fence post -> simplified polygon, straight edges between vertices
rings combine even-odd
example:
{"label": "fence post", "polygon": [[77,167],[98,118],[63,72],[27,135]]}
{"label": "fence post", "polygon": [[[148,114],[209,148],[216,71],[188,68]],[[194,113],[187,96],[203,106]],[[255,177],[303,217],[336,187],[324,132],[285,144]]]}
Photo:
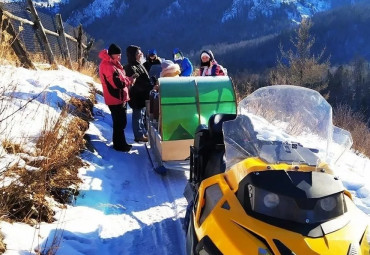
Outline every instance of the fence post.
{"label": "fence post", "polygon": [[36,68],[30,59],[28,54],[21,42],[18,38],[15,30],[9,19],[5,18],[3,21],[3,11],[0,7],[0,22],[1,26],[0,31],[0,37],[2,37],[3,30],[9,33],[13,38],[13,42],[12,42],[11,46],[21,63],[25,68],[32,69],[36,70]]}
{"label": "fence post", "polygon": [[78,68],[79,70],[82,66],[83,51],[82,42],[82,34],[83,36],[82,24],[80,24],[78,28],[77,43],[77,50],[78,64]]}
{"label": "fence post", "polygon": [[61,44],[63,55],[64,58],[69,68],[72,69],[72,64],[67,42],[64,30],[64,27],[62,19],[61,14],[56,14],[56,23],[59,35],[61,40]]}
{"label": "fence post", "polygon": [[46,51],[47,56],[50,64],[51,64],[52,68],[58,69],[57,64],[56,62],[52,51],[48,40],[44,30],[44,28],[39,17],[37,12],[33,4],[32,0],[27,0],[28,6],[29,4],[30,11],[33,17],[33,21],[35,25],[34,25],[36,30],[39,35],[41,42],[41,43]]}
{"label": "fence post", "polygon": [[94,41],[94,39],[89,39],[91,40],[87,43],[86,48],[83,44],[83,53],[82,57],[81,66],[82,67],[84,66],[88,58],[89,51],[90,51],[93,45]]}

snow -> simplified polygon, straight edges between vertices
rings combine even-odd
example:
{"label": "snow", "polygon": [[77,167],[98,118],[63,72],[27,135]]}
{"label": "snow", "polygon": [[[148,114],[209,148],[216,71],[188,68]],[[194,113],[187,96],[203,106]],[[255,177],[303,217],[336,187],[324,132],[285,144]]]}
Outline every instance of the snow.
{"label": "snow", "polygon": [[67,22],[73,24],[80,24],[88,25],[92,23],[97,19],[103,18],[112,15],[113,13],[116,15],[122,14],[129,6],[124,0],[117,9],[117,1],[113,0],[95,0],[91,1],[87,7],[81,10],[75,10],[72,14],[68,19]]}
{"label": "snow", "polygon": [[[51,247],[58,247],[56,254],[78,255],[83,254],[95,255],[116,254],[185,254],[185,235],[181,224],[184,217],[187,203],[182,194],[188,177],[188,172],[173,171],[164,176],[159,175],[154,172],[144,144],[134,143],[131,127],[131,110],[128,111],[128,124],[126,130],[127,141],[133,144],[133,149],[128,153],[118,152],[112,149],[111,139],[112,123],[108,108],[104,103],[102,98],[99,94],[94,109],[94,120],[90,122],[88,133],[95,151],[84,151],[81,156],[87,166],[80,168],[79,175],[83,181],[80,187],[80,193],[73,204],[63,209],[56,207],[55,223],[42,223],[33,227],[22,223],[0,222],[0,230],[3,234],[7,250],[4,255],[23,254],[35,254]],[[92,78],[62,67],[55,71],[35,71],[3,65],[0,68],[0,91],[7,91],[1,101],[7,103],[7,112],[0,113],[0,138],[11,137],[22,141],[31,148],[43,128],[43,120],[46,116],[54,118],[59,116],[61,106],[72,97],[88,97],[91,85],[100,90],[100,84],[94,82]],[[342,161],[338,162],[338,173],[345,185],[354,196],[354,200],[360,209],[370,216],[370,159],[348,151]],[[22,158],[7,154],[0,145],[0,172],[11,164],[19,163]],[[18,112],[7,119],[3,120],[6,115],[22,107]],[[0,186],[7,186],[6,179]],[[13,101],[7,101],[11,96]]]}
{"label": "snow", "polygon": [[[166,177],[156,174],[153,170],[144,144],[133,143],[133,135],[131,128],[131,111],[128,112],[128,123],[126,135],[133,148],[129,153],[116,152],[111,147],[111,139],[112,123],[108,107],[104,104],[102,96],[98,95],[98,102],[94,107],[95,120],[90,123],[88,132],[96,152],[85,151],[81,156],[88,166],[80,169],[79,174],[83,181],[80,193],[74,204],[64,209],[56,209],[55,223],[49,224],[43,223],[36,228],[24,224],[1,222],[0,228],[5,237],[4,241],[7,246],[6,254],[34,254],[45,247],[50,247],[55,237],[60,240],[59,254],[184,254],[185,239],[181,224],[187,203],[182,194],[189,174],[182,172],[169,173]],[[62,67],[57,71],[34,71],[8,66],[0,66],[1,77],[0,88],[8,88],[16,103],[8,105],[7,109],[10,114],[31,99],[35,98],[13,117],[0,123],[0,130],[6,129],[0,136],[20,138],[23,142],[28,137],[34,137],[40,134],[43,127],[42,118],[46,113],[55,118],[59,115],[61,106],[71,97],[88,97],[90,88],[89,82],[101,91],[101,85],[93,82],[92,78],[85,76]],[[1,170],[20,160],[13,155],[4,155],[4,150],[0,162]],[[29,139],[28,143],[31,148],[34,139]],[[7,112],[0,115],[2,120]],[[12,128],[6,128],[13,122]],[[0,186],[6,186],[5,181]]]}
{"label": "snow", "polygon": [[[224,13],[221,22],[224,23],[237,17],[241,9],[245,6],[250,6],[250,10],[248,12],[248,18],[253,20],[260,14],[261,14],[267,17],[271,16],[274,9],[278,9],[283,4],[293,5],[301,17],[308,17],[313,15],[313,14],[329,10],[331,6],[330,2],[322,0],[308,0],[304,1],[290,0],[267,0],[263,1],[259,0],[233,0],[231,6]],[[294,15],[291,12],[287,15],[292,19]]]}

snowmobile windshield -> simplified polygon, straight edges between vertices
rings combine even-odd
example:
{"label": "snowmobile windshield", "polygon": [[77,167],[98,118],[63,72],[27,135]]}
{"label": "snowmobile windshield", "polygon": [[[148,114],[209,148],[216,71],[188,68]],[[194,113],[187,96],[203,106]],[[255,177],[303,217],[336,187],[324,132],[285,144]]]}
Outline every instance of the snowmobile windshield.
{"label": "snowmobile windshield", "polygon": [[227,169],[240,161],[250,157],[259,157],[270,164],[279,163],[317,165],[323,162],[330,164],[335,163],[344,152],[352,146],[352,139],[349,132],[334,126],[332,122],[332,109],[328,102],[316,91],[301,87],[289,85],[277,85],[260,88],[239,102],[237,118],[223,123],[226,163]]}

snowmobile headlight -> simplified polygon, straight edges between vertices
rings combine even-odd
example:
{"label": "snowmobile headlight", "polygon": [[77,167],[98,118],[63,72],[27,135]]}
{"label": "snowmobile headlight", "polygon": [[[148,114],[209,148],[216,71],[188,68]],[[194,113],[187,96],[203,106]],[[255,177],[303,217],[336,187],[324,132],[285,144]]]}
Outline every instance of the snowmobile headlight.
{"label": "snowmobile headlight", "polygon": [[280,200],[278,195],[274,193],[269,193],[264,196],[264,201],[263,199],[264,205],[268,208],[273,208],[278,206],[280,201]]}
{"label": "snowmobile headlight", "polygon": [[342,215],[346,212],[346,208],[343,193],[332,194],[332,195],[319,198],[309,198],[301,197],[289,196],[289,194],[282,194],[249,184],[248,186],[247,195],[248,200],[244,200],[244,208],[253,212],[277,219],[291,221],[302,224],[315,224],[328,221]]}
{"label": "snowmobile headlight", "polygon": [[336,207],[337,203],[335,198],[333,197],[327,197],[325,198],[320,200],[320,205],[321,209],[323,209],[325,211],[329,212],[331,211]]}

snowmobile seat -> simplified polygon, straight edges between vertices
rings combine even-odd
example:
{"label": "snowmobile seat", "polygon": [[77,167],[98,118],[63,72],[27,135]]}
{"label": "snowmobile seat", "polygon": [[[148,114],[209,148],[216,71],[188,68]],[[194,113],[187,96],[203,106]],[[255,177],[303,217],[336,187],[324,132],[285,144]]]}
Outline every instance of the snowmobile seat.
{"label": "snowmobile seat", "polygon": [[236,118],[236,114],[229,114],[219,113],[217,114],[213,114],[209,119],[208,123],[208,127],[210,135],[210,137],[214,145],[224,145],[224,140],[222,126],[223,122],[231,120],[233,120]]}
{"label": "snowmobile seat", "polygon": [[194,179],[196,183],[200,183],[202,179],[201,173],[203,172],[204,166],[204,161],[207,161],[206,157],[207,155],[206,150],[208,149],[209,131],[207,126],[203,124],[202,124],[197,127],[197,128],[195,132],[194,142],[194,146],[191,146],[190,153],[190,168],[191,172],[190,179]]}
{"label": "snowmobile seat", "polygon": [[193,159],[194,177],[196,182],[200,182],[206,178],[224,172],[226,168],[224,153],[225,155],[225,148],[223,138],[222,123],[225,121],[232,120],[236,118],[236,114],[227,114],[219,113],[211,115],[208,122],[208,128],[204,125],[200,125],[197,129],[195,135],[193,153]]}
{"label": "snowmobile seat", "polygon": [[209,118],[208,125],[209,134],[208,151],[207,149],[208,156],[203,175],[204,179],[220,173],[222,173],[226,170],[225,149],[223,133],[222,126],[223,122],[236,119],[236,114],[229,114],[217,113],[219,114],[214,114]]}

